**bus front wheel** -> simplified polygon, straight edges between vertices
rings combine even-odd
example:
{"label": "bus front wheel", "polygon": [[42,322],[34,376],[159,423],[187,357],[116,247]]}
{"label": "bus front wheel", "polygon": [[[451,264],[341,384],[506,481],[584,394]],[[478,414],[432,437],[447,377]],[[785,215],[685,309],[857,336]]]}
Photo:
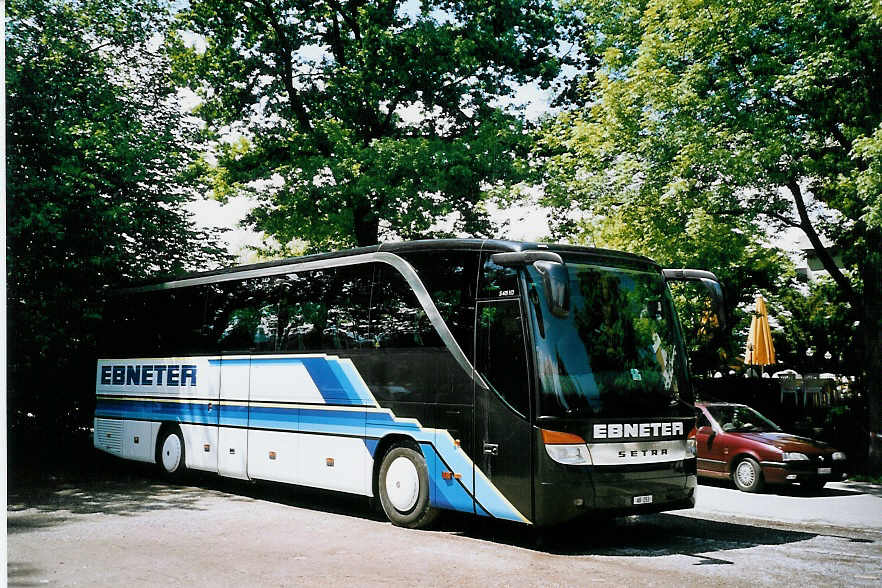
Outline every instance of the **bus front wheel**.
{"label": "bus front wheel", "polygon": [[397,526],[409,528],[422,528],[428,526],[437,518],[439,511],[429,505],[429,480],[427,464],[422,454],[410,447],[396,446],[385,454],[379,470],[378,490],[383,510],[391,522]]}
{"label": "bus front wheel", "polygon": [[178,427],[166,428],[161,431],[157,444],[156,457],[156,461],[159,466],[162,473],[169,477],[176,477],[182,474],[185,469],[185,447],[182,435]]}

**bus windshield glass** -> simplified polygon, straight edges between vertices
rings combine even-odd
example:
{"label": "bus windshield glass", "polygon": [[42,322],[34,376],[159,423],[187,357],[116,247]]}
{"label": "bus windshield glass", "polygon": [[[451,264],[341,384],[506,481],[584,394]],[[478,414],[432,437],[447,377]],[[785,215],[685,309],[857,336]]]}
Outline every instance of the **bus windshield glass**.
{"label": "bus windshield glass", "polygon": [[542,277],[533,266],[528,266],[527,274],[529,299],[532,308],[540,389],[540,414],[546,416],[596,418],[681,416],[690,412],[693,399],[687,380],[682,339],[670,295],[660,272],[593,265],[570,261],[566,264],[569,280],[570,311],[566,317],[555,316],[548,310]]}

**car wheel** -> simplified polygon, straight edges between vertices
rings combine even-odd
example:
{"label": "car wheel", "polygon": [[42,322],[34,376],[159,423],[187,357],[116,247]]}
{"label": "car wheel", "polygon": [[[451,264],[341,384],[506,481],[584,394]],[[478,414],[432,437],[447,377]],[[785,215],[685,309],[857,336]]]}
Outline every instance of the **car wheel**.
{"label": "car wheel", "polygon": [[745,457],[736,463],[734,470],[732,474],[733,480],[738,489],[745,492],[759,492],[762,488],[764,484],[762,473],[759,463],[755,460],[749,457]]}
{"label": "car wheel", "polygon": [[185,447],[181,432],[178,428],[169,428],[163,430],[159,436],[156,452],[156,462],[159,466],[161,473],[168,477],[179,477],[186,468],[185,463]]}
{"label": "car wheel", "polygon": [[427,464],[421,453],[409,447],[396,446],[385,454],[378,475],[378,488],[380,499],[384,512],[392,523],[398,526],[409,528],[422,528],[428,526],[437,518],[439,511],[429,505],[429,480]]}

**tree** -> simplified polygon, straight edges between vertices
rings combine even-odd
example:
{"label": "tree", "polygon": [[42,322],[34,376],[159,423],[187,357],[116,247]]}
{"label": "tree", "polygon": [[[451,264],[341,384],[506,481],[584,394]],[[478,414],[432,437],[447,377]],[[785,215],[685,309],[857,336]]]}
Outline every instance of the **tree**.
{"label": "tree", "polygon": [[248,222],[284,244],[296,238],[308,240],[313,248],[374,244],[382,236],[413,238],[446,234],[434,226],[442,219],[454,217],[453,231],[487,235],[491,225],[482,204],[493,185],[521,178],[529,139],[517,114],[499,106],[500,100],[513,94],[515,85],[534,79],[550,82],[558,70],[553,54],[554,20],[551,0],[508,0],[422,1],[418,6],[396,0],[367,0],[302,2],[298,0],[196,0],[179,17],[177,35],[170,43],[175,53],[175,70],[203,99],[196,112],[206,123],[206,134],[217,163],[205,166],[215,197],[224,198],[233,193],[250,193],[260,200]]}
{"label": "tree", "polygon": [[839,374],[853,374],[858,370],[860,358],[849,353],[856,341],[854,309],[840,298],[835,284],[827,278],[809,284],[805,293],[797,289],[788,289],[770,297],[769,304],[776,307],[781,328],[775,341],[776,356],[783,362],[802,372],[831,372]]}
{"label": "tree", "polygon": [[101,319],[101,301],[105,289],[122,281],[154,275],[170,275],[222,259],[211,234],[194,229],[182,206],[194,196],[186,178],[191,162],[187,137],[192,128],[182,117],[167,71],[167,60],[153,39],[168,23],[169,15],[162,1],[127,0],[111,5],[95,0],[17,0],[7,3],[8,19],[6,28],[8,249],[7,254],[10,424],[29,411],[50,427],[67,428],[89,423],[90,411],[74,412],[77,407],[88,406],[94,393],[94,332]]}
{"label": "tree", "polygon": [[[801,230],[810,241],[838,289],[838,295],[852,306],[860,319],[860,363],[869,405],[868,435],[872,467],[882,468],[882,438],[879,434],[882,380],[882,339],[882,200],[880,189],[882,141],[882,30],[879,12],[871,10],[871,3],[840,0],[784,0],[734,2],[723,0],[577,0],[570,6],[582,19],[577,42],[591,71],[577,82],[578,107],[563,116],[549,145],[558,149],[549,168],[549,203],[570,207],[566,194],[573,194],[578,207],[600,212],[623,201],[631,206],[674,207],[688,217],[696,209],[715,218],[738,218]],[[839,268],[825,245],[824,237],[844,251],[845,270]]]}

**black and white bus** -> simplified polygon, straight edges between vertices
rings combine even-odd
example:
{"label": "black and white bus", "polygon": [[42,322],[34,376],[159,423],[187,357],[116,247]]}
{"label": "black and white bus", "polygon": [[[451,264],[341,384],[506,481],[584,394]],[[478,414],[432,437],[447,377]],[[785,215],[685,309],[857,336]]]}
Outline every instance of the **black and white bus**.
{"label": "black and white bus", "polygon": [[654,512],[693,506],[696,481],[695,449],[686,438],[694,423],[693,399],[682,337],[666,281],[697,280],[719,292],[714,274],[693,270],[664,270],[645,257],[594,248],[488,240],[436,240],[382,245],[197,274],[117,291],[106,313],[105,349],[96,366],[95,447],[121,457],[154,463],[171,476],[190,468],[243,479],[270,480],[377,497],[392,523],[409,527],[426,526],[442,508],[545,526],[597,512],[618,515]]}

